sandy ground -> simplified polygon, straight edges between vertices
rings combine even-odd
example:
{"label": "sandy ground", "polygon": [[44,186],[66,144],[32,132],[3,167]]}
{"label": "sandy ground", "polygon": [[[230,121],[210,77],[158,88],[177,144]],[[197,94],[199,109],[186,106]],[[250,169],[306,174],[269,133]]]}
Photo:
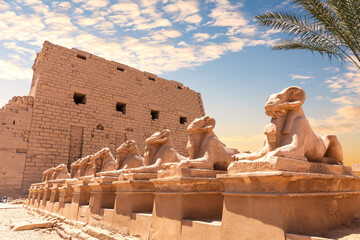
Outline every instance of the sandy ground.
{"label": "sandy ground", "polygon": [[360,219],[356,219],[358,220],[354,220],[350,226],[346,226],[335,229],[329,232],[324,234],[323,236],[331,239],[346,240],[360,240]]}
{"label": "sandy ground", "polygon": [[[0,240],[62,240],[62,238],[52,229],[40,229],[21,231],[12,231],[9,226],[14,223],[27,220],[44,219],[43,217],[35,213],[31,213],[20,205],[15,205],[3,203],[0,203]],[[353,221],[352,225],[348,226],[341,227],[328,232],[328,233],[321,234],[322,236],[330,239],[347,240],[360,240],[360,219],[356,219],[358,220]]]}
{"label": "sandy ground", "polygon": [[14,223],[26,220],[37,219],[43,219],[42,217],[34,213],[33,215],[31,214],[25,209],[20,205],[13,205],[4,203],[0,203],[0,240],[59,240],[63,240],[57,234],[56,232],[51,229],[41,229],[21,231],[12,231],[9,226]]}

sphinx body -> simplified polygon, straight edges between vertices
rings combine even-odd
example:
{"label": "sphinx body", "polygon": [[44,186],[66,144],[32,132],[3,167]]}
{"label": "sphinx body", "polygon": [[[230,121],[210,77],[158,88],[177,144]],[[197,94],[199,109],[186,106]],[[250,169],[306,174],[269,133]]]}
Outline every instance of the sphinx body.
{"label": "sphinx body", "polygon": [[56,179],[67,179],[71,177],[70,173],[69,173],[66,165],[65,164],[61,164],[57,166],[54,170],[55,170],[54,173],[53,177],[54,181]]}
{"label": "sphinx body", "polygon": [[79,175],[79,171],[80,163],[81,159],[79,159],[77,160],[70,165],[70,172],[71,178],[77,178]]}
{"label": "sphinx body", "polygon": [[233,160],[231,156],[237,153],[239,153],[236,149],[228,148],[219,140],[213,131],[213,129],[215,126],[215,119],[209,116],[205,116],[200,118],[195,119],[187,128],[188,134],[188,140],[187,147],[189,158],[178,163],[164,165],[164,168],[170,167],[171,168],[186,168],[212,169],[221,170],[226,170],[228,166]]}
{"label": "sphinx body", "polygon": [[110,149],[108,148],[104,148],[94,154],[91,158],[91,161],[93,165],[93,173],[95,177],[96,173],[103,172],[112,171],[116,169],[116,161],[111,153]]}
{"label": "sphinx body", "polygon": [[146,138],[145,145],[146,143],[144,154],[144,166],[128,169],[124,169],[123,172],[155,173],[159,170],[161,170],[161,166],[166,163],[178,162],[181,160],[187,159],[185,157],[180,155],[174,148],[172,142],[170,130],[166,129],[155,133],[147,139]]}
{"label": "sphinx body", "polygon": [[142,166],[144,166],[144,158],[141,156],[137,146],[134,140],[129,140],[120,145],[116,150],[117,169],[123,169],[134,168]]}
{"label": "sphinx body", "polygon": [[129,140],[120,145],[116,150],[116,170],[103,172],[98,173],[97,176],[117,176],[121,174],[125,169],[135,168],[137,167],[144,166],[144,158],[141,156],[137,146],[134,140]]}
{"label": "sphinx body", "polygon": [[233,160],[254,160],[259,158],[273,156],[308,161],[342,165],[343,160],[342,149],[340,144],[335,135],[329,135],[321,136],[313,131],[303,111],[302,106],[306,97],[304,90],[299,87],[289,87],[278,93],[271,95],[268,99],[265,105],[266,114],[271,117],[271,123],[265,127],[265,139],[261,148],[256,152],[245,152],[237,154],[233,156]]}
{"label": "sphinx body", "polygon": [[91,162],[92,155],[89,155],[85,157],[78,160],[78,172],[77,177],[88,176],[90,176],[94,174],[94,167],[92,161]]}
{"label": "sphinx body", "polygon": [[55,171],[55,168],[53,167],[51,168],[50,168],[44,171],[43,173],[42,182],[47,182],[45,181],[53,180],[54,175]]}

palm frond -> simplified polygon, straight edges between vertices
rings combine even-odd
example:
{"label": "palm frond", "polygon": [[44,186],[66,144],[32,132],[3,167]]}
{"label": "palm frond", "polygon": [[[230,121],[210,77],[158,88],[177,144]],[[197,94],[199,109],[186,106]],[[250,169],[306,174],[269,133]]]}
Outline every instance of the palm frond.
{"label": "palm frond", "polygon": [[301,14],[281,12],[269,12],[256,16],[259,25],[265,26],[288,33],[292,38],[288,40],[284,40],[273,48],[276,50],[284,50],[299,49],[308,50],[312,52],[318,52],[322,55],[327,55],[331,60],[331,57],[352,62],[355,66],[360,67],[354,57],[360,62],[360,0],[292,0],[293,4],[299,7],[305,14]]}
{"label": "palm frond", "polygon": [[314,43],[310,41],[295,39],[287,39],[279,42],[275,45],[274,45],[272,49],[275,50],[304,50],[311,51],[313,54],[317,52],[318,53],[322,56],[327,55],[330,60],[333,56],[334,57],[341,60],[342,59],[346,59],[346,56],[335,46],[334,45],[323,42]]}

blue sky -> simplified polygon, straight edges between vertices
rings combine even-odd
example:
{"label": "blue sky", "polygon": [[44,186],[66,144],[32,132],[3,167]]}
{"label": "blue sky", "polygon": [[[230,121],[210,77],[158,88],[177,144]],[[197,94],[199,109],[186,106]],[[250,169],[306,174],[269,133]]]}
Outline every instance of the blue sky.
{"label": "blue sky", "polygon": [[118,1],[108,0],[77,0],[61,1],[39,0],[6,0],[0,2],[0,106],[5,104],[13,95],[27,95],[32,77],[31,65],[45,40],[70,48],[74,47],[139,69],[157,74],[162,77],[180,82],[201,93],[207,114],[214,116],[217,121],[215,132],[228,145],[243,150],[255,150],[261,145],[263,127],[269,120],[263,109],[267,96],[291,85],[297,85],[305,89],[308,96],[303,108],[313,127],[321,134],[329,133],[338,135],[343,146],[347,165],[358,160],[360,139],[360,71],[346,63],[332,62],[318,55],[300,51],[279,52],[271,50],[271,46],[283,35],[277,32],[257,25],[254,19],[255,15],[271,10],[297,11],[287,0],[246,0],[240,1],[218,0],[186,0],[182,1],[160,0]]}

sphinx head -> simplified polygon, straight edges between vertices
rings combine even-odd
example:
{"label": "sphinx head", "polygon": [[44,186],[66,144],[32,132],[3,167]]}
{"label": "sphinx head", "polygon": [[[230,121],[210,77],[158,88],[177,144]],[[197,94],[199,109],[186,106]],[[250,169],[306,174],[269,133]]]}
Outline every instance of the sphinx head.
{"label": "sphinx head", "polygon": [[269,116],[275,118],[284,117],[288,111],[300,109],[306,98],[306,96],[305,92],[302,88],[294,86],[285,89],[278,93],[269,96],[265,105],[265,113]]}

